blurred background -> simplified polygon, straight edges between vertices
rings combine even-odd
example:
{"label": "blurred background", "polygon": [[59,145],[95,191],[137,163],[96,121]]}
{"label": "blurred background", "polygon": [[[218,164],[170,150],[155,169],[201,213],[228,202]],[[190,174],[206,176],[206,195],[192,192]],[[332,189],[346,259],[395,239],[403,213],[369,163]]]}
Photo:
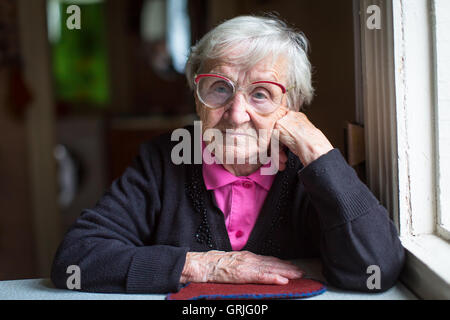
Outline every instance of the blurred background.
{"label": "blurred background", "polygon": [[[195,118],[193,97],[187,86],[184,69],[189,48],[214,26],[237,15],[276,12],[285,20],[305,33],[311,44],[310,58],[314,68],[313,79],[317,94],[306,114],[348,158],[348,124],[362,125],[359,72],[358,13],[357,1],[301,0],[292,1],[264,0],[0,0],[0,280],[48,277],[54,253],[63,235],[84,208],[92,207],[112,181],[120,175],[136,154],[139,144],[158,134],[192,123]],[[72,15],[66,11],[74,3],[81,9],[81,29],[69,29],[66,22]],[[364,180],[363,162],[359,161],[358,172]]]}

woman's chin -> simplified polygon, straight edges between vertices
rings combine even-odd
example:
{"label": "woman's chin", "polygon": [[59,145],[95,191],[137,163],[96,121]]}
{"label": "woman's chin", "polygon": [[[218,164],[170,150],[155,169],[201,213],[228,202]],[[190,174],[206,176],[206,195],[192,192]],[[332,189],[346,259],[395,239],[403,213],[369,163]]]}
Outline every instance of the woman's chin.
{"label": "woman's chin", "polygon": [[258,162],[258,149],[256,148],[252,148],[252,150],[248,150],[234,147],[229,148],[225,147],[225,151],[223,157],[224,161],[222,162],[225,164],[231,165],[242,164],[257,164]]}

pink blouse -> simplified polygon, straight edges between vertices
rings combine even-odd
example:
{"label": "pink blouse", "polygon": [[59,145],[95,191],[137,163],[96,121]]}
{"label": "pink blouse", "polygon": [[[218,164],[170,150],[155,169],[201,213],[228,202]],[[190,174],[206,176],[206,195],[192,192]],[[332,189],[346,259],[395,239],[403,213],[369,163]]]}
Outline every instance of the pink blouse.
{"label": "pink blouse", "polygon": [[[224,215],[226,227],[228,233],[232,248],[235,251],[241,250],[245,245],[254,226],[260,211],[267,195],[275,178],[275,175],[260,175],[260,169],[248,176],[235,176],[224,168],[221,164],[206,164],[204,157],[202,167],[203,177],[207,190],[213,190],[216,202]],[[271,166],[269,163],[264,166]]]}

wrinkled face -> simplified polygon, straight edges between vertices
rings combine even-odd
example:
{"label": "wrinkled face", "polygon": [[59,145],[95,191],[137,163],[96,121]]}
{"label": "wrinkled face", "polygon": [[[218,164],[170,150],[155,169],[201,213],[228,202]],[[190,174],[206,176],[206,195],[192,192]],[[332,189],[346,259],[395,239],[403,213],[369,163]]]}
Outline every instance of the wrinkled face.
{"label": "wrinkled face", "polygon": [[[263,153],[267,154],[270,141],[276,121],[285,115],[287,110],[287,98],[285,93],[279,106],[275,111],[263,114],[257,112],[253,106],[248,102],[243,91],[237,91],[233,98],[222,107],[213,109],[203,104],[195,93],[196,110],[202,122],[202,129],[204,134],[208,129],[216,129],[222,133],[223,139],[216,141],[213,153],[227,164],[234,164],[249,163],[249,159]],[[233,81],[237,86],[245,88],[250,84],[259,81],[272,81],[287,86],[286,59],[282,55],[274,64],[271,57],[262,60],[249,69],[244,69],[240,66],[222,61],[207,61],[201,73],[210,73],[222,75]],[[234,163],[229,163],[231,158]],[[207,145],[211,142],[205,141]]]}

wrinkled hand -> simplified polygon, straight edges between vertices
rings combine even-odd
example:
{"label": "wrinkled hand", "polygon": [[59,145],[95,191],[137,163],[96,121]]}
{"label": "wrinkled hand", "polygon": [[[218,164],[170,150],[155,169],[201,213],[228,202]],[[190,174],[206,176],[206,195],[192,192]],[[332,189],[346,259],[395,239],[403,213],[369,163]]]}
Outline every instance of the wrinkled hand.
{"label": "wrinkled hand", "polygon": [[286,110],[286,114],[276,122],[274,128],[279,131],[279,141],[291,150],[295,154],[299,157],[304,166],[306,166],[321,156],[327,153],[334,148],[322,132],[311,123],[304,113]]}
{"label": "wrinkled hand", "polygon": [[237,283],[235,284],[244,283],[276,284],[282,285],[288,283],[289,279],[294,279],[301,278],[305,273],[291,262],[281,260],[275,257],[263,256],[246,251],[225,252],[212,250],[207,252],[187,252],[186,261],[180,280],[181,283],[196,282]]}

